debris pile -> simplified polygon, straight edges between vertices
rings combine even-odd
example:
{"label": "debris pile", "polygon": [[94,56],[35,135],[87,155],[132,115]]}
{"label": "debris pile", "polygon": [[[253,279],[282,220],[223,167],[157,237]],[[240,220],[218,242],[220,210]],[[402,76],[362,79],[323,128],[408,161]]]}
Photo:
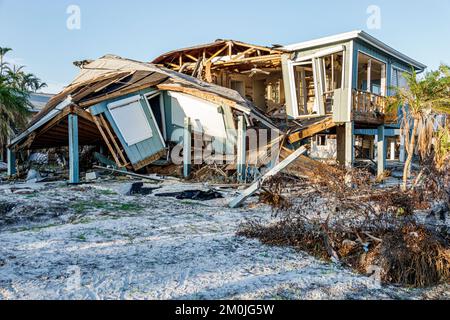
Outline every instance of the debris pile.
{"label": "debris pile", "polygon": [[[280,246],[291,246],[310,253],[317,257],[343,264],[362,273],[371,275],[376,267],[380,272],[380,280],[385,283],[392,283],[416,287],[422,287],[450,281],[450,229],[446,221],[439,220],[431,223],[429,219],[422,219],[427,213],[432,212],[432,204],[429,199],[438,200],[440,190],[421,187],[403,193],[399,188],[377,189],[373,184],[365,171],[355,170],[351,172],[319,163],[314,163],[311,159],[301,158],[282,175],[265,182],[260,199],[273,206],[274,223],[264,224],[257,220],[249,221],[241,225],[238,235],[259,239],[266,244]],[[309,183],[299,176],[308,176]],[[448,215],[448,210],[443,218]]]}

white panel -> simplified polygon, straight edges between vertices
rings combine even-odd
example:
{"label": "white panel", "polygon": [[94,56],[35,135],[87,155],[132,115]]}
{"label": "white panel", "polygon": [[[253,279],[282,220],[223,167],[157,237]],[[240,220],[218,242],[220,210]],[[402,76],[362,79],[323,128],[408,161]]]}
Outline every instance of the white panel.
{"label": "white panel", "polygon": [[140,101],[136,101],[126,104],[118,103],[107,105],[115,122],[127,144],[130,146],[151,138],[153,137],[153,133]]}
{"label": "white panel", "polygon": [[206,101],[195,97],[180,93],[170,92],[170,96],[172,97],[172,123],[178,126],[184,127],[184,117],[190,117],[192,122],[193,130],[197,132],[202,132],[208,135],[218,138],[227,138],[223,115],[219,112],[218,105]]}

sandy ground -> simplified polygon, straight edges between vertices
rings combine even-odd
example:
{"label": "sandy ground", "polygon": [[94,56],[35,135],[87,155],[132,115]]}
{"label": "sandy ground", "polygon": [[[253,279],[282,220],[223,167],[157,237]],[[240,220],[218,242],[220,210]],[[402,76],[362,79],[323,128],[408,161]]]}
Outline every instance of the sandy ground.
{"label": "sandy ground", "polygon": [[[404,289],[392,286],[379,286],[375,279],[359,275],[339,266],[322,262],[304,253],[288,248],[267,247],[257,241],[235,236],[239,224],[251,217],[270,218],[270,209],[264,206],[239,209],[227,209],[226,204],[233,192],[224,193],[226,198],[202,202],[156,197],[152,195],[125,196],[117,194],[124,182],[103,182],[75,187],[60,183],[23,186],[0,185],[0,299],[439,299],[450,299],[450,290],[448,285],[422,290]],[[185,185],[166,181],[153,193],[170,192],[203,187],[200,185]]]}

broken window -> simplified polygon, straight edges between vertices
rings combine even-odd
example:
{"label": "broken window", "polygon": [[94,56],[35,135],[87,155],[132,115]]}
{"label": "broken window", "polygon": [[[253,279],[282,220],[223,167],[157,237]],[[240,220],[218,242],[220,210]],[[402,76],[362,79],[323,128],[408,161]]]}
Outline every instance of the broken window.
{"label": "broken window", "polygon": [[327,146],[327,135],[318,135],[316,136],[317,142],[317,146]]}
{"label": "broken window", "polygon": [[160,131],[166,139],[166,135],[165,118],[164,109],[162,100],[162,96],[163,95],[159,94],[158,95],[147,98],[148,104],[154,117]]}
{"label": "broken window", "polygon": [[396,68],[392,68],[392,76],[391,83],[392,87],[397,87],[406,89],[409,88],[407,81],[404,75],[404,73],[406,72]]}
{"label": "broken window", "polygon": [[294,71],[296,90],[298,109],[298,115],[307,115],[312,114],[316,112],[315,107],[315,91],[316,91],[314,79],[314,74],[313,69],[312,62],[309,62],[294,66]]}
{"label": "broken window", "polygon": [[243,97],[245,97],[245,86],[243,81],[238,81],[232,80],[231,83],[231,89],[235,90],[235,91],[239,92],[239,94]]}
{"label": "broken window", "polygon": [[323,65],[325,72],[324,71],[325,79],[325,93],[332,92],[337,89],[342,88],[343,68],[343,53],[333,54],[322,58]]}
{"label": "broken window", "polygon": [[359,53],[358,58],[358,85],[357,89],[361,91],[368,92],[376,95],[385,96],[387,84],[386,83],[386,64],[376,59],[362,53]]}

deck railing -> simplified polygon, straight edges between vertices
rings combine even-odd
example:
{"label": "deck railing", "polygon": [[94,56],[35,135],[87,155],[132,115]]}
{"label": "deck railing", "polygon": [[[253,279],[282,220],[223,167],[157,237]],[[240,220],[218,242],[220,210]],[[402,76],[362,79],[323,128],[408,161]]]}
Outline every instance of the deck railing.
{"label": "deck railing", "polygon": [[353,90],[353,111],[359,113],[374,113],[385,114],[386,112],[387,102],[386,97],[368,92],[359,90]]}

